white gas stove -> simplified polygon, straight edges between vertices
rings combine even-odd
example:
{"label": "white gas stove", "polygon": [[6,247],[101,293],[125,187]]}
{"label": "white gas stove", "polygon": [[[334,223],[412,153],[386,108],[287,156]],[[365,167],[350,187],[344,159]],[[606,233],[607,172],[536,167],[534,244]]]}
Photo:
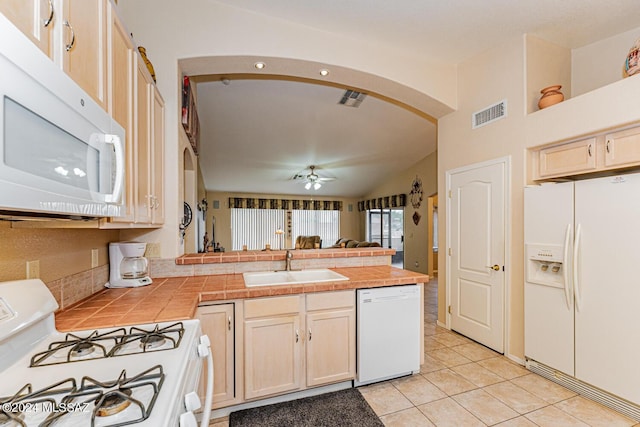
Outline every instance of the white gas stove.
{"label": "white gas stove", "polygon": [[[47,287],[39,280],[0,282],[0,426],[93,426],[98,427],[132,425],[139,427],[198,426],[194,414],[201,406],[196,393],[202,369],[202,359],[206,358],[209,365],[207,372],[213,372],[208,338],[202,334],[199,321],[192,320],[63,333],[56,330],[53,315],[58,306]],[[207,400],[203,408],[210,408],[213,378],[210,374],[207,379]],[[204,410],[201,421],[203,426],[208,424],[210,411]]]}

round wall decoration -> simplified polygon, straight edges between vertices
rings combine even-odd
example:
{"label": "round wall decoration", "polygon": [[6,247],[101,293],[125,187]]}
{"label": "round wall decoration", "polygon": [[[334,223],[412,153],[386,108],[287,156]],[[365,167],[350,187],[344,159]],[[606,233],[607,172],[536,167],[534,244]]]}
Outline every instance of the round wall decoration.
{"label": "round wall decoration", "polygon": [[417,209],[420,207],[423,197],[423,192],[422,181],[417,175],[412,184],[412,188],[410,194],[410,198],[413,208]]}
{"label": "round wall decoration", "polygon": [[192,210],[190,206],[187,202],[184,202],[184,214],[182,224],[185,228],[189,226],[192,220]]}

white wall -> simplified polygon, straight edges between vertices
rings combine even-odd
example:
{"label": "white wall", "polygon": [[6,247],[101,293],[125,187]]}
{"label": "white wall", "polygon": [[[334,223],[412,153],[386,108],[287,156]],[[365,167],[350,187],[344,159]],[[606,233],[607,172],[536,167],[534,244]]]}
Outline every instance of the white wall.
{"label": "white wall", "polygon": [[624,63],[629,50],[636,40],[640,39],[640,27],[572,51],[572,90],[573,96],[577,96],[612,83],[621,79]]}

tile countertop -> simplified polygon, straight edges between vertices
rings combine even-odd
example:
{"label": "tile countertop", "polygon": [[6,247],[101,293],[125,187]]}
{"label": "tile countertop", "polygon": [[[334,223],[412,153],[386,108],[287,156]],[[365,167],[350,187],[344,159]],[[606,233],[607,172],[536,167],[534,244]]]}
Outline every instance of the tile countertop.
{"label": "tile countertop", "polygon": [[194,318],[198,303],[206,301],[217,301],[314,292],[375,287],[428,282],[430,277],[423,274],[387,266],[336,268],[331,269],[347,277],[349,281],[287,285],[265,286],[249,288],[245,286],[242,274],[232,274],[163,278],[154,279],[151,285],[137,288],[105,289],[69,308],[55,313],[56,327],[59,331],[68,331],[170,321],[176,321]]}

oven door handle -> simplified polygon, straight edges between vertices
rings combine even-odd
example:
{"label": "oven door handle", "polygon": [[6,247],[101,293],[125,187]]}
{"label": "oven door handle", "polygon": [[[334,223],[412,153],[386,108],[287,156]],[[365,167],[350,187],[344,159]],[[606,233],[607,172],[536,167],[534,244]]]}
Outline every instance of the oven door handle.
{"label": "oven door handle", "polygon": [[207,366],[207,373],[206,394],[202,414],[201,427],[208,427],[210,421],[212,401],[214,377],[213,366],[213,358],[210,347],[210,341],[207,335],[202,335],[200,338],[200,343],[198,346],[198,353],[201,358],[206,358]]}

